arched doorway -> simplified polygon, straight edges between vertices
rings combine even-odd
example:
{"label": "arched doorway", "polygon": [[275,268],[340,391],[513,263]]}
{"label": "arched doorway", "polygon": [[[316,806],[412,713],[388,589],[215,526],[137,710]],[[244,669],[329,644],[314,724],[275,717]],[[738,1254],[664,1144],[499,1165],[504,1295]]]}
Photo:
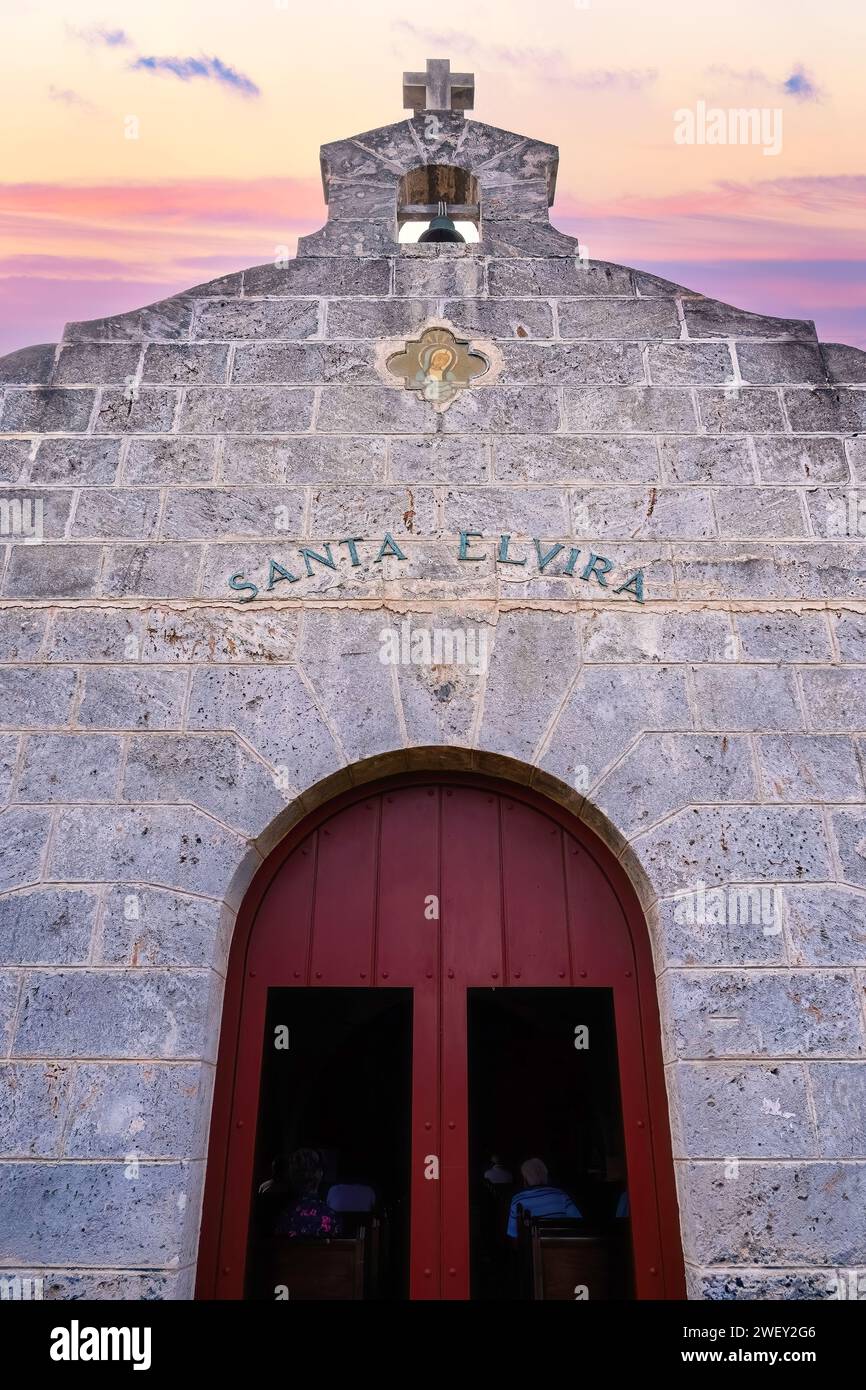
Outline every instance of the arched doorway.
{"label": "arched doorway", "polygon": [[[609,1131],[595,1166],[622,1157],[630,1211],[631,1297],[683,1298],[683,1275],[652,958],[644,920],[634,890],[619,864],[587,826],[533,791],[481,775],[410,773],[343,794],[303,820],[262,866],[244,901],[231,951],[218,1061],[199,1263],[199,1297],[249,1298],[256,1197],[277,1139],[269,1114],[276,1034],[283,1028],[281,1066],[294,1066],[293,1095],[303,1088],[303,1057],[317,1054],[316,1095],[332,1095],[341,1076],[359,1103],[358,1059],[367,1056],[377,1076],[377,1133],[385,1126],[382,1093],[405,1123],[405,1197],[395,1193],[393,1207],[406,1210],[405,1295],[420,1299],[465,1298],[478,1286],[472,1208],[480,1153],[501,1132],[517,1133],[533,1092],[552,1075],[558,1113],[573,1084],[589,1097],[576,1130],[588,1145],[596,1129]],[[538,1059],[538,1072],[512,1087],[492,1084],[491,1049],[513,1067],[528,1048]],[[292,1142],[318,1142],[330,1123],[321,1105],[311,1108],[308,1097],[294,1113]],[[530,1143],[530,1132],[566,1154],[570,1141],[543,1118],[517,1142]],[[562,1070],[581,1048],[581,1030],[599,1042],[579,1076]],[[506,1098],[498,1122],[489,1096],[498,1089]],[[385,1141],[399,1162],[399,1123]],[[486,1109],[470,1102],[470,1087],[487,1097]]]}

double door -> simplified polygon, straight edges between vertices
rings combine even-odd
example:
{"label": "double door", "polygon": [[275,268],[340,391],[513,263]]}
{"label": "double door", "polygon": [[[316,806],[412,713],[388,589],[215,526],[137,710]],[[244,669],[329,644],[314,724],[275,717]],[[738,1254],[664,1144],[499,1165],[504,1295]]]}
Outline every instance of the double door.
{"label": "double door", "polygon": [[201,1297],[247,1297],[257,1195],[279,1144],[312,1144],[333,1158],[335,1180],[348,1155],[367,1182],[387,1190],[393,1219],[405,1222],[404,1269],[393,1276],[412,1299],[466,1299],[478,1285],[480,1253],[477,1215],[484,1169],[501,1149],[518,1186],[520,1160],[540,1156],[561,1172],[581,1161],[628,1190],[634,1293],[638,1298],[681,1297],[682,1274],[652,967],[646,929],[630,885],[610,854],[586,829],[540,797],[478,777],[417,775],[344,796],[305,823],[268,861],[251,889],[237,926],[227,984],[208,1168],[199,1275]]}

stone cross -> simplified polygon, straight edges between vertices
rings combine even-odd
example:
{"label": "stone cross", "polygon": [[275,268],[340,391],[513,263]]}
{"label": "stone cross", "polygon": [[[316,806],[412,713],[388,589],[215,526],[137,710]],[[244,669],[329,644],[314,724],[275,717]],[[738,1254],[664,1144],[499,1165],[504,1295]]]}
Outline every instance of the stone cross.
{"label": "stone cross", "polygon": [[403,97],[404,109],[412,108],[416,115],[422,111],[464,111],[474,109],[474,73],[451,73],[449,59],[427,59],[425,72],[403,72]]}

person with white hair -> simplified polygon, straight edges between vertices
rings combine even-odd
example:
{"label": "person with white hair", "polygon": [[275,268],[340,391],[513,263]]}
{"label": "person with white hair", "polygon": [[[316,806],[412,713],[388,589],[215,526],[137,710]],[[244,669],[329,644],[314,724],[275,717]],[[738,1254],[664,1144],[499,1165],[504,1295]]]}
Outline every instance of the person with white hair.
{"label": "person with white hair", "polygon": [[514,1195],[510,1205],[506,1235],[515,1240],[518,1234],[518,1206],[535,1217],[551,1217],[567,1219],[582,1219],[580,1211],[570,1196],[561,1188],[549,1185],[548,1166],[539,1158],[530,1158],[523,1162],[520,1169],[525,1188]]}

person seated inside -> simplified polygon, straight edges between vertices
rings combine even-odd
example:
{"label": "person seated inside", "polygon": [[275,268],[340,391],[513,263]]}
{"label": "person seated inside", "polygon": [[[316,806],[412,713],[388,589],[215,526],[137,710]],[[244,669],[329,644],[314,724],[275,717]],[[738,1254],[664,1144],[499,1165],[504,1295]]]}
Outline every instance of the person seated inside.
{"label": "person seated inside", "polygon": [[484,1172],[484,1180],[493,1186],[510,1185],[513,1180],[512,1172],[504,1165],[499,1154],[493,1153],[490,1159],[490,1167]]}
{"label": "person seated inside", "polygon": [[376,1192],[372,1187],[364,1183],[342,1181],[330,1186],[327,1195],[327,1204],[335,1212],[358,1214],[366,1214],[374,1211],[377,1204]]}
{"label": "person seated inside", "polygon": [[341,1234],[340,1219],[330,1206],[319,1198],[318,1192],[323,1176],[323,1166],[320,1154],[314,1149],[298,1149],[290,1156],[288,1168],[289,1179],[295,1198],[280,1213],[275,1228],[275,1234],[295,1238],[310,1239],[335,1237]]}
{"label": "person seated inside", "polygon": [[513,1196],[510,1206],[507,1227],[507,1235],[516,1241],[518,1234],[518,1206],[534,1217],[547,1217],[582,1220],[580,1211],[570,1196],[561,1188],[549,1185],[547,1167],[540,1158],[530,1158],[521,1165],[521,1174],[525,1187]]}

